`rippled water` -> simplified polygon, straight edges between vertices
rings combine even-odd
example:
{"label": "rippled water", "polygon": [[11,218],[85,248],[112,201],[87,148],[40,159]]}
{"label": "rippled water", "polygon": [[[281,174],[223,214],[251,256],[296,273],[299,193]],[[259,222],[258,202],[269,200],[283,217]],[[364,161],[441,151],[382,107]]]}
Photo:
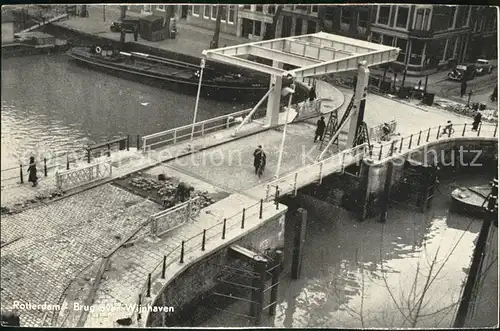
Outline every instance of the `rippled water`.
{"label": "rippled water", "polygon": [[[195,97],[126,80],[85,68],[72,63],[66,55],[42,55],[2,59],[1,122],[1,169],[27,162],[30,154],[38,155],[42,153],[78,149],[90,143],[99,142],[122,135],[144,135],[188,124],[192,121]],[[250,107],[251,104],[229,104],[206,99],[201,99],[197,119],[202,120]]]}
{"label": "rippled water", "polygon": [[[288,275],[283,275],[280,283],[278,304],[275,317],[264,312],[262,326],[283,327],[329,327],[350,328],[371,327],[386,328],[414,327],[427,328],[452,326],[460,296],[481,224],[480,220],[449,212],[450,193],[458,185],[485,185],[491,178],[486,174],[469,179],[452,178],[442,181],[429,212],[422,214],[401,206],[390,210],[386,224],[382,225],[375,220],[359,223],[348,211],[338,208],[327,217],[321,216],[313,210],[309,210],[306,240],[301,279],[293,282]],[[228,327],[255,326],[251,320],[225,312],[213,311],[213,315],[201,325],[209,327],[221,326]],[[238,302],[225,309],[232,312],[248,314],[249,308],[247,303]],[[491,307],[491,314],[495,314],[497,307]]]}

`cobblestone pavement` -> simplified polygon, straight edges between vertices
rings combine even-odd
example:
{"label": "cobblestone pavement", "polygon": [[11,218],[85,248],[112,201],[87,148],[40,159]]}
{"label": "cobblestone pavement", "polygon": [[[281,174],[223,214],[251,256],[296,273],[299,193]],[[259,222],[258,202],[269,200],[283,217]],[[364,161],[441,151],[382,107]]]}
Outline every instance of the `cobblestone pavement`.
{"label": "cobblestone pavement", "polygon": [[[3,309],[11,309],[14,302],[38,304],[57,304],[66,286],[79,272],[118,244],[121,240],[132,232],[153,213],[159,210],[159,205],[108,184],[81,193],[44,206],[27,210],[18,214],[2,216],[1,229],[1,241],[8,241],[14,238],[21,238],[1,249],[1,278],[2,282],[1,305]],[[21,326],[41,326],[47,311],[39,310],[19,310],[21,318]]]}

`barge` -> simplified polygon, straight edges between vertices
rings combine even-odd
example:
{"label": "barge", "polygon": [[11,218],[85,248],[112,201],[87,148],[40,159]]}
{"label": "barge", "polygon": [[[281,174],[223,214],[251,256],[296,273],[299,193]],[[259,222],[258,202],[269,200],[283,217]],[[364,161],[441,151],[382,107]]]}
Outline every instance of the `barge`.
{"label": "barge", "polygon": [[[175,89],[190,93],[196,93],[198,89],[199,79],[201,69],[197,65],[138,52],[123,52],[110,47],[95,45],[90,47],[73,47],[67,53],[71,58],[84,65],[97,70],[115,74],[121,77],[170,89]],[[258,100],[269,90],[269,82],[237,74],[220,73],[208,67],[204,67],[200,94],[206,97],[228,100]]]}

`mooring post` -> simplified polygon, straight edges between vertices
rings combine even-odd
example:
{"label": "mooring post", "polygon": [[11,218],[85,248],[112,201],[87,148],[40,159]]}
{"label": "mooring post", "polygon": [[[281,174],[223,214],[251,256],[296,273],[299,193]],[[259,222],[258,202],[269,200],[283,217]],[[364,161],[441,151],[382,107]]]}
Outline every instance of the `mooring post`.
{"label": "mooring post", "polygon": [[298,208],[296,212],[292,215],[292,221],[294,225],[294,236],[293,251],[291,271],[291,275],[292,279],[299,279],[300,277],[302,263],[303,249],[305,242],[305,238],[307,222],[307,211],[302,208]]}
{"label": "mooring post", "polygon": [[44,158],[44,175],[46,178],[48,174],[47,165],[47,160],[48,159]]}
{"label": "mooring post", "polygon": [[227,222],[226,218],[224,218],[223,223],[222,235],[222,239],[225,239],[226,229],[226,220]]}
{"label": "mooring post", "polygon": [[385,182],[383,195],[382,204],[382,208],[380,216],[380,220],[381,222],[385,222],[387,218],[388,209],[390,193],[392,179],[393,173],[393,163],[394,162],[390,161],[387,164],[387,169]]}
{"label": "mooring post", "polygon": [[263,217],[263,199],[261,199],[260,202],[259,217],[259,219],[262,219]]}
{"label": "mooring post", "polygon": [[23,170],[22,166],[23,167],[21,163],[20,166],[20,183],[22,184],[24,183],[23,174]]}
{"label": "mooring post", "polygon": [[130,145],[130,136],[128,133],[127,138],[126,145],[127,143],[126,147],[127,145],[127,151],[129,151]]}
{"label": "mooring post", "polygon": [[283,260],[283,253],[281,250],[277,250],[275,259],[276,263],[275,262],[274,268],[272,272],[272,279],[271,286],[273,286],[271,290],[270,300],[269,315],[275,315],[276,313],[276,309],[278,297],[279,278],[281,273],[282,267],[281,267]]}
{"label": "mooring post", "polygon": [[255,289],[252,289],[251,304],[251,315],[255,317],[255,324],[260,324],[261,322],[262,314],[264,306],[264,294],[266,274],[266,270],[267,260],[261,256],[256,256],[254,259],[254,272],[258,275],[253,279],[252,286]]}
{"label": "mooring post", "polygon": [[71,169],[70,168],[69,159],[69,153],[68,152],[66,153],[67,159],[67,170]]}
{"label": "mooring post", "polygon": [[205,251],[206,237],[206,229],[204,229],[203,232],[202,242],[202,246],[201,250],[204,251]]}
{"label": "mooring post", "polygon": [[146,297],[148,297],[148,299],[151,295],[151,273],[149,273],[148,276],[147,291]]}

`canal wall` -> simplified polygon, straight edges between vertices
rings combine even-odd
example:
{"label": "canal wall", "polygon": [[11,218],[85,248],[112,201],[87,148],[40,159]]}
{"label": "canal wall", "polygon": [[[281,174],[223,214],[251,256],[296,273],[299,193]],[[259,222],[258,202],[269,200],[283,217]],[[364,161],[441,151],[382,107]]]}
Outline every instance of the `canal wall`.
{"label": "canal wall", "polygon": [[229,246],[235,244],[259,253],[272,252],[278,249],[283,249],[285,245],[284,239],[285,233],[285,218],[286,208],[281,208],[282,212],[265,222],[259,227],[242,236],[238,239],[228,243],[212,254],[196,262],[173,277],[171,281],[165,285],[159,296],[155,299],[155,306],[173,306],[176,312],[167,314],[151,312],[146,319],[146,326],[158,327],[164,325],[177,325],[184,320],[190,319],[191,309],[213,296],[213,291],[227,292],[226,286],[221,286],[217,279],[227,276],[227,270],[221,266],[226,266],[243,269],[248,268],[242,261],[233,257],[229,253]]}

